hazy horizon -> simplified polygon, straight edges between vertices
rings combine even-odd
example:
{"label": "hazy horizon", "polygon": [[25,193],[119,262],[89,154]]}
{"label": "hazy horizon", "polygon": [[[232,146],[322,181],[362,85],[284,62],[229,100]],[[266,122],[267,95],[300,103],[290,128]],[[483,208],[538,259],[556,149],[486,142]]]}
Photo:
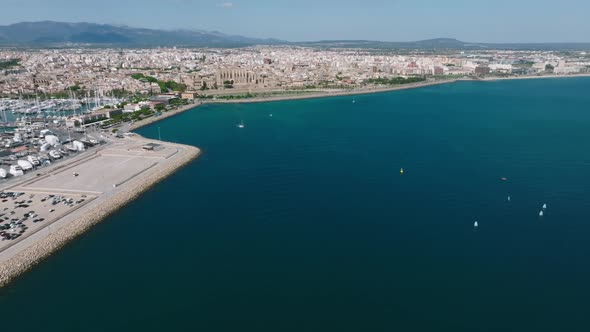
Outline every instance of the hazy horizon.
{"label": "hazy horizon", "polygon": [[175,29],[217,31],[227,34],[261,38],[271,38],[289,41],[350,40],[369,40],[395,42],[412,41],[440,38],[452,38],[467,42],[496,43],[585,43],[590,41],[586,32],[590,30],[590,21],[586,20],[584,13],[590,11],[590,3],[580,0],[564,0],[556,7],[545,1],[524,0],[517,3],[505,0],[498,0],[491,4],[477,1],[451,0],[441,3],[434,0],[418,0],[410,2],[371,0],[343,5],[333,0],[316,3],[310,0],[302,0],[295,3],[283,0],[260,0],[250,4],[244,1],[154,0],[131,0],[127,1],[105,0],[100,2],[81,0],[57,0],[49,2],[42,0],[29,0],[27,7],[17,0],[5,0],[4,10],[0,12],[0,26],[22,22],[49,21],[66,22],[85,22],[103,24],[123,25],[132,27],[171,30]]}

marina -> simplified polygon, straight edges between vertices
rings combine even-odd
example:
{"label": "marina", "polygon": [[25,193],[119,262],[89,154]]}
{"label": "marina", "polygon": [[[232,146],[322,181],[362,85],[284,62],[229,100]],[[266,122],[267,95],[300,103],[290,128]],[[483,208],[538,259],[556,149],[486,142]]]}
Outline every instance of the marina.
{"label": "marina", "polygon": [[13,98],[0,98],[0,127],[16,127],[20,121],[52,121],[55,119],[63,119],[75,115],[89,114],[107,107],[114,107],[123,101],[122,99],[107,96],[96,91],[96,97],[87,96],[82,98],[78,98],[73,94],[67,99],[57,99],[53,98],[41,100],[37,97],[33,99]]}

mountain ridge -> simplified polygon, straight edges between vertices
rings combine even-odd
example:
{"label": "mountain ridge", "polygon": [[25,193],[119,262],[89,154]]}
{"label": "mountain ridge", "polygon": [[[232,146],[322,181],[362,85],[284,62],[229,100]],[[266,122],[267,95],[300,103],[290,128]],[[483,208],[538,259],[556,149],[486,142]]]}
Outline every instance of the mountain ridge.
{"label": "mountain ridge", "polygon": [[68,43],[85,44],[104,44],[128,46],[195,46],[232,47],[265,44],[273,44],[280,41],[272,39],[251,38],[247,37],[200,30],[162,30],[82,22],[75,23],[48,21],[39,21],[37,22],[23,22],[0,26],[0,45],[11,46],[41,46],[51,44],[64,44]]}
{"label": "mountain ridge", "polygon": [[0,46],[23,46],[38,47],[71,44],[85,44],[97,46],[144,47],[167,46],[192,47],[242,47],[258,45],[274,45],[303,46],[323,48],[406,49],[439,50],[449,49],[472,50],[498,49],[515,50],[590,50],[590,43],[485,43],[465,42],[452,38],[437,38],[418,41],[390,42],[367,40],[329,40],[290,42],[271,38],[254,38],[237,35],[224,34],[218,31],[209,31],[194,29],[163,30],[131,27],[126,25],[116,25],[81,22],[75,23],[48,21],[23,22],[0,26]]}

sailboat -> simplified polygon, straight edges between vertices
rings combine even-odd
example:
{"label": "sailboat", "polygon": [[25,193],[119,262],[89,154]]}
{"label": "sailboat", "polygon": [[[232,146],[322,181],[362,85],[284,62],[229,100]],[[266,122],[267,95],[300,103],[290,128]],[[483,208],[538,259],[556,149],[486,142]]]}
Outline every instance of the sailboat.
{"label": "sailboat", "polygon": [[245,124],[244,126],[243,120],[241,123],[236,126],[239,128],[245,128]]}
{"label": "sailboat", "polygon": [[475,221],[474,224],[474,228],[478,228],[478,221]]}

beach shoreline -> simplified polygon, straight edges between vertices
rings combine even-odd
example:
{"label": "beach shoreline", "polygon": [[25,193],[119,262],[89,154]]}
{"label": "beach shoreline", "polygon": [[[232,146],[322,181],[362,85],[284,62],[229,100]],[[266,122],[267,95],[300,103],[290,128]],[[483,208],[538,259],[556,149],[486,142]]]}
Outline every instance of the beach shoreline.
{"label": "beach shoreline", "polygon": [[246,99],[226,100],[207,100],[183,106],[173,110],[162,113],[160,116],[153,116],[136,122],[128,126],[127,130],[132,131],[193,109],[209,104],[233,104],[258,103],[282,101],[294,100],[313,99],[346,96],[362,95],[389,92],[401,90],[415,89],[432,86],[447,84],[456,82],[459,79],[450,79],[431,82],[425,82],[402,85],[391,87],[364,89],[349,90],[343,91],[319,92],[310,92],[309,94],[293,95],[283,95],[268,97],[258,97]]}
{"label": "beach shoreline", "polygon": [[559,75],[545,75],[525,76],[503,77],[486,77],[478,80],[474,79],[462,79],[460,80],[473,81],[493,81],[514,80],[518,80],[541,79],[552,79],[569,78],[590,77],[590,73],[585,73],[581,74],[575,74],[567,75],[563,74]]}
{"label": "beach shoreline", "polygon": [[325,98],[347,96],[356,96],[390,92],[404,90],[417,89],[426,87],[450,84],[457,82],[489,82],[509,80],[549,79],[590,77],[590,73],[586,74],[558,75],[523,76],[505,77],[465,78],[460,78],[427,82],[423,82],[389,87],[378,87],[366,89],[357,89],[342,91],[334,91],[312,92],[307,94],[293,95],[284,95],[265,97],[258,97],[246,99],[224,100],[206,100],[183,106],[177,109],[166,112],[159,116],[153,117],[138,121],[128,127],[129,132],[165,119],[199,107],[208,104],[239,104],[260,103],[297,100]]}

